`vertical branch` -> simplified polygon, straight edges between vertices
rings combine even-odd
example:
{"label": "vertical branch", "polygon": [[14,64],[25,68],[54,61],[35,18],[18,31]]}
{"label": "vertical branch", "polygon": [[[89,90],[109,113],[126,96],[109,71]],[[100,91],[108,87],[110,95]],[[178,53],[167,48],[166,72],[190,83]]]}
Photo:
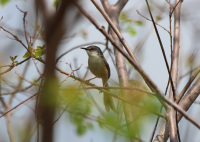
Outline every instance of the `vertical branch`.
{"label": "vertical branch", "polygon": [[122,12],[121,11],[124,7],[128,1],[129,0],[118,0],[116,4],[115,3],[115,7],[118,13]]}
{"label": "vertical branch", "polygon": [[[174,13],[174,33],[173,44],[173,48],[171,66],[171,74],[173,82],[173,84],[170,84],[174,86],[175,92],[176,92],[177,83],[178,69],[179,53],[179,49],[180,31],[180,12],[181,4],[179,0],[175,0],[178,5],[176,5]],[[167,134],[168,132],[170,135],[170,141],[174,142],[178,141],[177,138],[178,122],[176,116],[176,112],[171,106],[168,111],[168,116],[169,131],[166,127],[166,123],[163,125],[159,132],[157,136],[160,135],[162,135],[162,141],[166,141],[168,139]],[[175,93],[173,93],[172,88],[171,86],[170,90],[169,95],[171,101],[175,101]],[[171,7],[171,3],[170,6],[170,11],[169,18],[171,24],[171,18],[172,14]],[[171,32],[171,25],[170,27],[170,34]],[[158,140],[158,137],[155,139]],[[171,39],[171,34],[170,37]],[[172,42],[171,43],[172,45]]]}
{"label": "vertical branch", "polygon": [[[179,3],[176,7],[174,13],[174,31],[173,44],[173,48],[172,63],[171,74],[173,82],[173,84],[175,89],[175,91],[177,86],[178,70],[179,53],[179,49],[180,33],[180,13],[181,3]],[[178,124],[176,122],[176,111],[171,107],[170,106],[169,115],[169,120],[168,118],[169,123],[170,139],[170,141],[174,142],[178,141],[177,138],[177,134]],[[172,89],[171,88],[169,94],[170,100],[175,101],[175,95],[172,91]],[[174,1],[177,3],[180,1],[178,0]]]}
{"label": "vertical branch", "polygon": [[[10,142],[15,142],[14,137],[12,126],[11,117],[11,113],[9,113],[6,115],[7,125],[8,131]],[[11,109],[11,105],[10,102],[7,106],[6,104],[6,111],[10,110]]]}
{"label": "vertical branch", "polygon": [[[185,95],[179,104],[180,107],[186,111],[187,111],[194,102],[199,95],[200,93],[200,78],[198,78],[198,79],[192,86]],[[169,131],[167,122],[166,122],[164,123],[163,123],[157,135],[154,140],[154,142],[166,142],[169,137]],[[177,115],[177,118],[178,122],[181,120],[182,116],[179,112]]]}
{"label": "vertical branch", "polygon": [[36,6],[36,10],[41,10],[44,18],[45,39],[47,51],[45,68],[44,72],[46,79],[44,83],[44,87],[42,92],[39,98],[39,103],[37,111],[37,115],[39,115],[40,121],[43,125],[42,134],[42,142],[52,142],[53,140],[53,121],[55,113],[57,100],[58,88],[58,83],[56,79],[55,70],[55,65],[56,53],[58,45],[65,32],[64,23],[65,14],[66,9],[69,9],[73,0],[62,0],[58,9],[56,13],[52,14],[47,9],[43,0],[35,0]]}
{"label": "vertical branch", "polygon": [[[122,87],[129,87],[129,82],[127,70],[124,56],[115,48],[114,47],[115,59],[116,57],[116,62],[118,73],[120,85]],[[118,29],[119,31],[119,23],[118,18],[119,20],[119,15],[122,9],[125,5],[127,1],[125,3],[124,0],[119,0],[115,6],[111,6],[105,5],[105,0],[101,0],[102,3],[106,11],[114,24]],[[127,124],[134,121],[134,112],[133,108],[130,104],[124,103],[123,104],[124,112]],[[135,123],[131,123],[128,127],[129,132],[132,137],[131,136],[131,141],[137,141],[136,139],[134,140],[134,137],[140,138],[139,132],[136,124]],[[128,90],[122,90],[121,94],[124,99],[131,100],[132,98]],[[111,34],[113,38],[117,43],[119,45],[122,47],[121,43],[118,38],[118,37],[113,30],[112,28],[111,30]]]}

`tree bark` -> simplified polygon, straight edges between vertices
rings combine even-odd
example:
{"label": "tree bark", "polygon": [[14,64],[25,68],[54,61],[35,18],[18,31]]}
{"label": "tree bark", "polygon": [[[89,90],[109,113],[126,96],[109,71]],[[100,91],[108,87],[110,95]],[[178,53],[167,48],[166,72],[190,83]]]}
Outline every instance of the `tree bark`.
{"label": "tree bark", "polygon": [[[131,141],[140,141],[140,137],[138,128],[136,123],[133,122],[135,116],[133,107],[130,104],[126,103],[123,102],[123,106],[126,122],[127,124],[131,124],[129,125],[128,126],[128,130],[130,134],[131,138]],[[116,61],[117,68],[120,85],[122,87],[129,87],[129,82],[127,70],[124,56],[117,50],[114,47],[114,50]],[[126,4],[127,0],[120,0],[115,4],[117,5],[110,6],[107,0],[101,0],[102,3],[107,13],[110,17],[115,26],[119,29],[119,23],[118,18],[119,20],[119,15],[121,11],[125,4]],[[122,90],[121,93],[123,98],[127,100],[132,100],[132,96],[130,95],[129,91],[125,90]],[[117,43],[119,45],[123,48],[117,36],[113,30],[111,28],[111,34],[113,38]],[[132,122],[134,123],[131,123]]]}
{"label": "tree bark", "polygon": [[[186,112],[194,102],[199,95],[200,93],[200,78],[198,78],[198,79],[192,86],[183,98],[179,104],[179,106],[185,110]],[[167,141],[169,137],[169,133],[168,124],[165,122],[164,122],[161,127],[157,135],[154,140],[154,142],[165,142]],[[177,118],[178,122],[181,120],[182,116],[179,112],[177,115]]]}

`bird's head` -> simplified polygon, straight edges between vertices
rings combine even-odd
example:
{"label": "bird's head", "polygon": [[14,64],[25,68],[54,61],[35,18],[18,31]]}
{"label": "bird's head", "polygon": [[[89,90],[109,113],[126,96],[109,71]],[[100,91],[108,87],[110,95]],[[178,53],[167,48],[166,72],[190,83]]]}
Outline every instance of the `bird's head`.
{"label": "bird's head", "polygon": [[80,48],[86,50],[87,53],[89,57],[93,57],[98,56],[99,57],[103,56],[103,54],[100,48],[96,46],[90,46],[86,48],[81,47],[83,48]]}

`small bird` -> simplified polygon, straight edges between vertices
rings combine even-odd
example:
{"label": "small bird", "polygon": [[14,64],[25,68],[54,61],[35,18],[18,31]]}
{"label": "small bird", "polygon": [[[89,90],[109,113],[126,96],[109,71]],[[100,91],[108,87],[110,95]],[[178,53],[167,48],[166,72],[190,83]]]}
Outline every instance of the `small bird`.
{"label": "small bird", "polygon": [[[96,46],[90,46],[86,48],[80,48],[86,50],[87,53],[89,57],[88,60],[88,67],[93,74],[95,75],[95,78],[101,78],[102,79],[103,87],[109,87],[108,83],[107,82],[110,76],[110,68],[100,48]],[[104,92],[104,104],[107,111],[108,113],[110,109],[111,108],[114,112],[115,110],[115,108],[114,103],[112,97],[108,94]],[[88,81],[95,79],[93,78],[89,80]],[[105,90],[110,91],[109,89],[105,89]]]}

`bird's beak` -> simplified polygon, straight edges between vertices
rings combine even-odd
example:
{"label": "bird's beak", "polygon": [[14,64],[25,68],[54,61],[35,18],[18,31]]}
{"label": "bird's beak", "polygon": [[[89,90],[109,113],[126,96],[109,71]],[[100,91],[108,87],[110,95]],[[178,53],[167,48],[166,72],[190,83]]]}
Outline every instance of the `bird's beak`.
{"label": "bird's beak", "polygon": [[81,47],[81,49],[87,50],[89,49],[85,48]]}

